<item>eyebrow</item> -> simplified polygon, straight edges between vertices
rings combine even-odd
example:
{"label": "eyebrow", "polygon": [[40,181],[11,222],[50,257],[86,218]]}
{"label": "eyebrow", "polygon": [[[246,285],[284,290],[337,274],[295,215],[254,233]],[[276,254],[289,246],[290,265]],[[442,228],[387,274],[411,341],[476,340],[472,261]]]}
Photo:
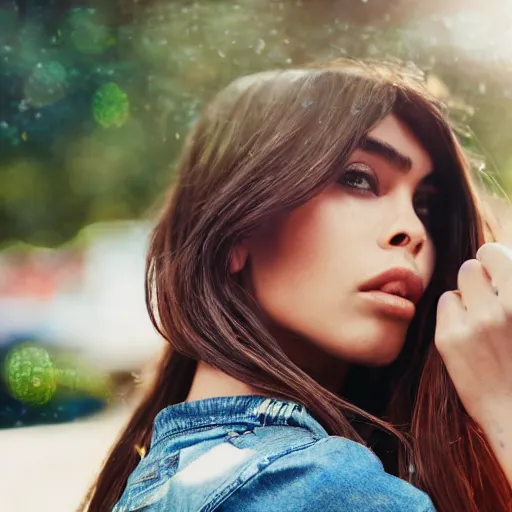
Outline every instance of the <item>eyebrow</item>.
{"label": "eyebrow", "polygon": [[411,159],[392,146],[380,140],[370,137],[366,137],[362,142],[359,148],[364,151],[375,155],[385,160],[390,164],[404,172],[408,172],[412,167],[413,163]]}

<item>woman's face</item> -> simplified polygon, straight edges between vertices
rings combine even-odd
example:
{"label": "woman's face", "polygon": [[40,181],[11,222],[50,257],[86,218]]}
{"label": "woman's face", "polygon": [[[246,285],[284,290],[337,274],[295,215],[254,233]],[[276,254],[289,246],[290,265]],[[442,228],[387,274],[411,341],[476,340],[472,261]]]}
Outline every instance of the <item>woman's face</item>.
{"label": "woman's face", "polygon": [[391,114],[370,132],[366,141],[353,153],[344,169],[340,169],[339,180],[315,198],[264,229],[246,244],[245,251],[251,262],[252,284],[256,298],[272,324],[304,338],[321,350],[348,362],[371,365],[384,365],[394,360],[403,346],[408,326],[415,313],[415,306],[433,273],[435,250],[428,231],[429,207],[437,191],[432,183],[432,160],[409,129]]}

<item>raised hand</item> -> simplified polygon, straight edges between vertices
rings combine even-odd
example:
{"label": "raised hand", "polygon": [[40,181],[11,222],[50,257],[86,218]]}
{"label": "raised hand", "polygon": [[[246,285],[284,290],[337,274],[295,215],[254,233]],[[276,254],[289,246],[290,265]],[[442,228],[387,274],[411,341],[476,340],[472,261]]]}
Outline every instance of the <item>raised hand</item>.
{"label": "raised hand", "polygon": [[461,266],[458,276],[458,290],[444,293],[438,303],[435,342],[462,402],[467,411],[484,431],[510,482],[512,482],[512,250],[502,244],[489,243],[482,246],[477,253],[477,259],[467,261]]}

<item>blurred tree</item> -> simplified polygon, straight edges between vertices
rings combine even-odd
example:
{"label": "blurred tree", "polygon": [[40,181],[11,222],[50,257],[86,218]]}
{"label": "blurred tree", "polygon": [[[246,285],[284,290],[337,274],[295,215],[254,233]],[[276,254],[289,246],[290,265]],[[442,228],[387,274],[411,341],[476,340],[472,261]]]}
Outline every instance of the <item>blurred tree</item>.
{"label": "blurred tree", "polygon": [[[498,168],[512,161],[508,132],[512,124],[512,89],[504,83],[510,82],[511,64],[504,65],[496,50],[487,55],[490,59],[471,60],[475,50],[463,52],[452,42],[461,25],[475,27],[471,15],[460,21],[457,13],[464,8],[454,0],[430,2],[353,0],[282,0],[219,0],[153,0],[123,1],[26,0],[0,2],[0,238],[54,246],[68,239],[89,222],[143,216],[171,178],[172,169],[185,135],[206,99],[235,76],[272,67],[287,67],[341,56],[412,60],[436,76],[451,95],[464,101],[455,102],[459,122],[471,123],[473,147],[478,140]],[[446,9],[439,15],[442,5],[457,5],[457,9]],[[480,38],[487,37],[480,26]]]}

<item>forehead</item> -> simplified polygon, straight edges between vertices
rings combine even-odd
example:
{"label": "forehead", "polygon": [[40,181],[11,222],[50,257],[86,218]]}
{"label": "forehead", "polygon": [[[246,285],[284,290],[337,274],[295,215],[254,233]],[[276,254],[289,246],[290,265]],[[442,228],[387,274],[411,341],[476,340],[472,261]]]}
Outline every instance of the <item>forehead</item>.
{"label": "forehead", "polygon": [[433,163],[430,154],[426,151],[421,143],[407,126],[394,115],[388,115],[385,119],[373,128],[368,135],[373,138],[392,146],[397,151],[410,159],[412,163],[412,171],[423,175],[428,174],[433,171]]}

